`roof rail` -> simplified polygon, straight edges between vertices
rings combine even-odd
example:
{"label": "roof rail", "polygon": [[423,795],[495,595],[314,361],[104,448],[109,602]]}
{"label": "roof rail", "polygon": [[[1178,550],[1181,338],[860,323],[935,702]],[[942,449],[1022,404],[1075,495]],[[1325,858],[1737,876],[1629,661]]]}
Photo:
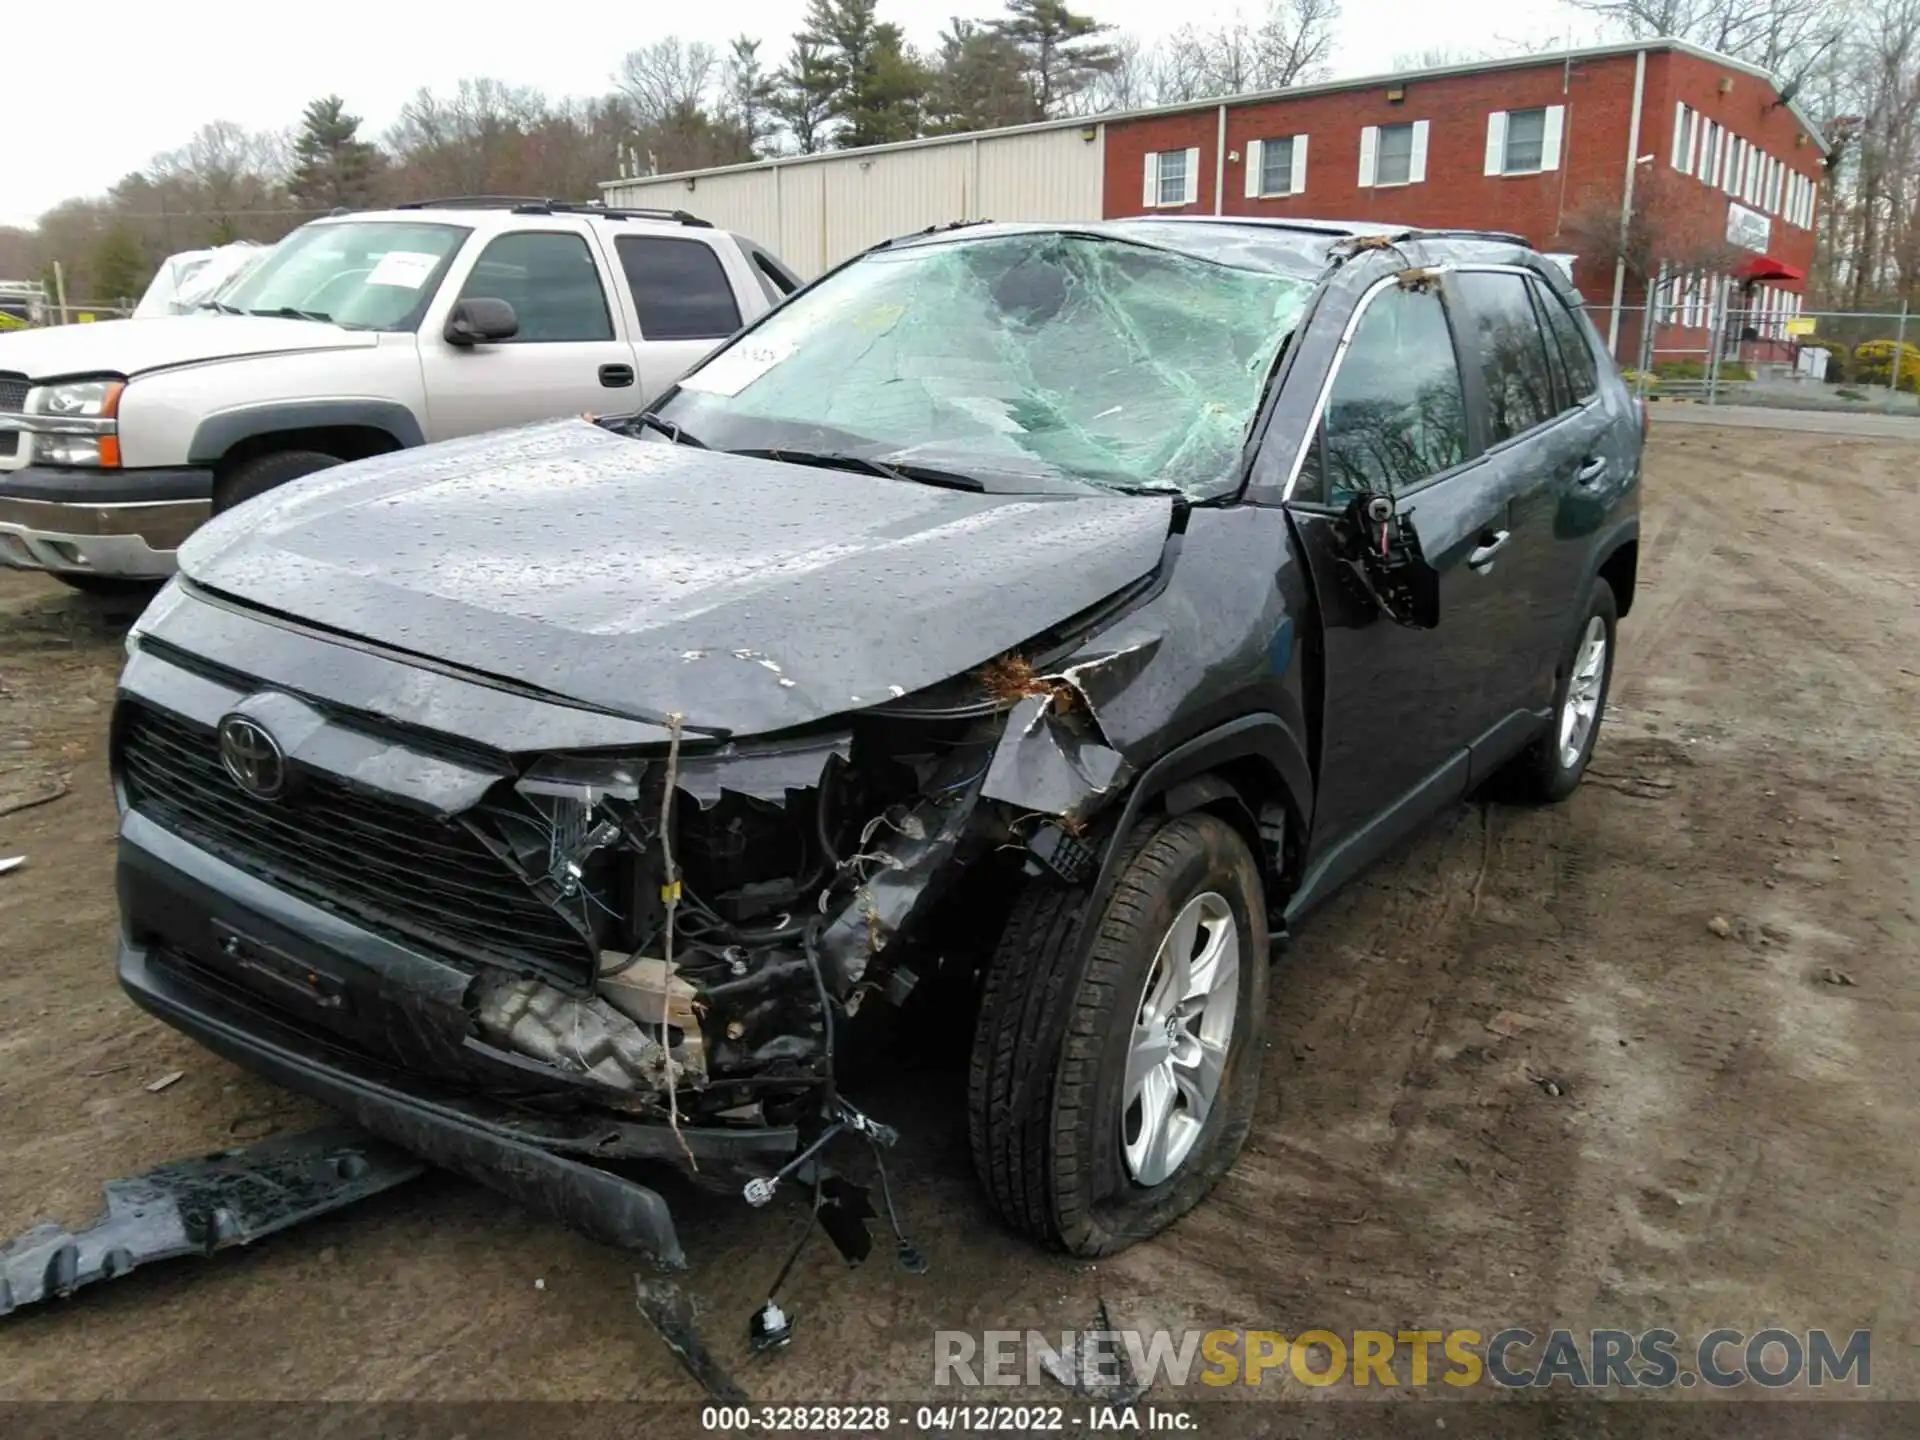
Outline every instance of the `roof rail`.
{"label": "roof rail", "polygon": [[688,227],[713,228],[711,222],[684,210],[656,208],[627,208],[609,207],[600,202],[573,202],[544,197],[500,195],[436,197],[402,203],[393,208],[404,210],[435,209],[505,209],[518,214],[580,214],[612,219],[647,219],[671,221]]}
{"label": "roof rail", "polygon": [[1446,239],[1450,238],[1487,240],[1513,244],[1525,248],[1532,248],[1532,242],[1525,237],[1509,232],[1495,230],[1466,228],[1418,228],[1408,232],[1410,238]]}

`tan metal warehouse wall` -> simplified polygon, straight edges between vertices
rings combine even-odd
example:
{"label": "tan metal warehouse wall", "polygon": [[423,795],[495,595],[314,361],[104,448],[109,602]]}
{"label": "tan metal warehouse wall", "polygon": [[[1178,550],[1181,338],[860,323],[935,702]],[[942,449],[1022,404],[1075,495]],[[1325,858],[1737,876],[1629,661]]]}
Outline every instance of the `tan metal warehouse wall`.
{"label": "tan metal warehouse wall", "polygon": [[880,240],[960,219],[1085,221],[1102,218],[1104,126],[1078,123],[1027,128],[980,137],[965,136],[913,142],[852,153],[799,157],[722,170],[613,182],[602,187],[609,205],[685,209],[769,247],[806,279]]}

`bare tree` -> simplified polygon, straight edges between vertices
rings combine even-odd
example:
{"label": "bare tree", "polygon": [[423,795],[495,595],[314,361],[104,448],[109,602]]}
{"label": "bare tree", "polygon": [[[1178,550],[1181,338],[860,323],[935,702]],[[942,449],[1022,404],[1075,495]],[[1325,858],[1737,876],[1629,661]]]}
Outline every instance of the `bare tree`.
{"label": "bare tree", "polygon": [[1671,37],[1684,39],[1759,66],[1794,88],[1802,83],[1840,47],[1848,32],[1848,8],[1832,0],[1570,0],[1579,9],[1598,18],[1606,27],[1633,38]]}
{"label": "bare tree", "polygon": [[1324,77],[1332,50],[1335,24],[1339,15],[1338,0],[1275,0],[1258,25],[1239,18],[1218,29],[1206,32],[1187,25],[1170,37],[1161,57],[1158,98],[1166,103],[1248,92],[1280,89]]}
{"label": "bare tree", "polygon": [[634,121],[638,126],[656,125],[693,112],[704,112],[722,71],[717,48],[704,42],[685,42],[671,35],[625,54],[613,76],[614,84],[632,107]]}

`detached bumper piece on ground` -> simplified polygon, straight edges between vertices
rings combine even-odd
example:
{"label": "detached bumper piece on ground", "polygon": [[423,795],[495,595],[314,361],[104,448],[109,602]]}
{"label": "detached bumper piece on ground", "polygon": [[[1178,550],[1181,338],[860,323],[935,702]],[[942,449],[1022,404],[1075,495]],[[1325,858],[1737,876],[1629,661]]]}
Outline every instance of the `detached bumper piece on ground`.
{"label": "detached bumper piece on ground", "polygon": [[100,1281],[117,1279],[148,1263],[188,1256],[205,1256],[253,1241],[392,1188],[421,1175],[426,1166],[412,1156],[353,1129],[336,1125],[199,1158],[166,1163],[140,1176],[110,1181],[105,1187],[106,1213],[77,1233],[56,1224],[41,1224],[0,1248],[0,1316]]}

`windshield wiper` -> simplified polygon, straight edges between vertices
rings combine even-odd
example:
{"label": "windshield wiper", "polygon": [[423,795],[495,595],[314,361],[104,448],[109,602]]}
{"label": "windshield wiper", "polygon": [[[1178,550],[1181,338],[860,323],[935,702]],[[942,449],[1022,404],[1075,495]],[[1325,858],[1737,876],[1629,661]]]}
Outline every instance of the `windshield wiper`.
{"label": "windshield wiper", "polygon": [[323,323],[332,323],[332,316],[323,312],[305,310],[290,306],[284,306],[272,309],[256,309],[245,312],[254,316],[277,318],[290,318]]}
{"label": "windshield wiper", "polygon": [[632,417],[633,423],[656,431],[666,436],[674,443],[702,449],[708,448],[705,444],[677,424],[650,412],[640,412]]}
{"label": "windshield wiper", "polygon": [[201,310],[213,310],[221,314],[237,315],[247,313],[240,308],[216,300],[210,299],[201,302],[195,308]]}
{"label": "windshield wiper", "polygon": [[844,452],[821,452],[775,447],[736,450],[729,453],[790,463],[840,469],[891,479],[933,485],[972,492],[984,492],[987,486],[974,476],[908,462],[888,462]]}

